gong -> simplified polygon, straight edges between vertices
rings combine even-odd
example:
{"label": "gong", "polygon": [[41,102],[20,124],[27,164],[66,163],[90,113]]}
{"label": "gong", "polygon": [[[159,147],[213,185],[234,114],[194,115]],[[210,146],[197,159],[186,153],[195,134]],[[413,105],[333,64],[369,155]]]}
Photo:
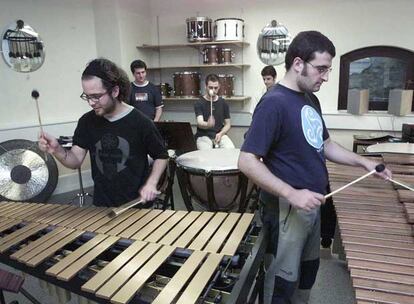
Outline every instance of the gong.
{"label": "gong", "polygon": [[52,156],[45,157],[45,153],[40,150],[36,142],[20,139],[16,139],[0,143],[0,200],[23,201],[45,202],[51,195],[56,187],[58,179],[58,170],[56,162]]}

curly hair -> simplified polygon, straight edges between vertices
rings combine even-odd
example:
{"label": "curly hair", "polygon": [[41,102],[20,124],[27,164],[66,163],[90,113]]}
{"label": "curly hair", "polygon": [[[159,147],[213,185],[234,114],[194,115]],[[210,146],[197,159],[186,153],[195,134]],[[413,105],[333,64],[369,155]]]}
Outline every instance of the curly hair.
{"label": "curly hair", "polygon": [[98,58],[89,62],[82,75],[82,80],[88,80],[93,77],[97,77],[101,79],[104,88],[110,93],[114,87],[117,86],[119,87],[119,94],[117,98],[120,102],[121,101],[128,103],[129,101],[130,86],[130,82],[128,77],[125,71],[119,67],[113,62],[107,59],[103,58]]}

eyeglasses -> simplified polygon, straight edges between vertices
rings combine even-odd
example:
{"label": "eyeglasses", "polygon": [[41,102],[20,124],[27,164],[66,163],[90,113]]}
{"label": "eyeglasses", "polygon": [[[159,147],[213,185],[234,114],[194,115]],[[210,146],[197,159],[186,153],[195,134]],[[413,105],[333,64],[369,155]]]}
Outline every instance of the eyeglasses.
{"label": "eyeglasses", "polygon": [[332,71],[332,67],[322,66],[316,66],[311,63],[307,61],[304,62],[309,64],[318,71],[319,74],[324,75],[331,72]]}
{"label": "eyeglasses", "polygon": [[89,95],[85,93],[82,93],[80,96],[81,99],[88,102],[92,101],[95,102],[99,102],[99,101],[104,95],[108,94],[108,91],[105,92],[101,94],[93,94]]}

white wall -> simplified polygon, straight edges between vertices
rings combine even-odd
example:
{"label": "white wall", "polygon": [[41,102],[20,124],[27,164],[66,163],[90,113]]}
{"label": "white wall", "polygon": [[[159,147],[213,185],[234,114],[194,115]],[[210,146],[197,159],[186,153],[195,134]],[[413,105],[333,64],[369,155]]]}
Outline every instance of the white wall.
{"label": "white wall", "polygon": [[[35,87],[40,93],[39,103],[42,116],[42,122],[46,124],[72,121],[76,121],[89,107],[78,98],[81,92],[80,83],[80,74],[84,67],[86,62],[96,55],[96,45],[92,10],[90,1],[56,1],[50,0],[28,1],[2,0],[0,14],[0,26],[2,30],[9,24],[21,19],[38,31],[45,44],[46,59],[42,67],[33,73],[20,73],[13,71],[1,60],[0,67],[1,93],[0,129],[27,127],[38,123],[35,103],[31,100],[31,92]],[[1,132],[1,139],[5,139],[6,135]]]}
{"label": "white wall", "polygon": [[[383,112],[365,115],[360,117],[337,111],[339,75],[339,60],[341,55],[358,48],[376,45],[389,45],[414,50],[414,37],[411,30],[414,26],[414,19],[411,14],[414,10],[414,1],[406,0],[389,1],[385,0],[369,0],[365,1],[355,0],[342,1],[324,0],[315,1],[301,0],[292,1],[286,0],[271,1],[265,0],[250,1],[246,0],[229,0],[225,1],[211,0],[198,1],[182,0],[171,1],[153,0],[151,4],[152,22],[152,40],[147,43],[156,44],[158,39],[156,17],[159,16],[159,39],[161,44],[186,43],[185,30],[186,18],[196,16],[207,16],[213,19],[225,17],[235,17],[244,19],[246,36],[245,41],[251,43],[244,51],[244,62],[252,66],[246,70],[244,80],[245,94],[252,96],[252,103],[244,105],[246,110],[251,110],[259,99],[261,95],[263,86],[260,76],[260,72],[264,65],[258,58],[256,54],[256,43],[257,37],[262,28],[273,19],[285,25],[293,36],[304,30],[318,30],[328,36],[336,46],[337,54],[333,62],[333,70],[330,76],[329,82],[324,84],[318,95],[321,101],[327,124],[330,129],[348,129],[352,135],[355,130],[378,130],[379,124],[388,127],[394,126],[395,130],[400,130],[403,122],[414,122],[414,116],[394,117]],[[284,74],[284,66],[280,65],[276,67],[279,80]],[[167,60],[171,64],[179,60],[170,56]]]}
{"label": "white wall", "polygon": [[[79,98],[81,92],[80,77],[87,63],[97,57],[105,57],[114,61],[129,72],[129,64],[137,55],[136,46],[141,36],[148,36],[149,32],[142,31],[148,22],[149,14],[149,1],[83,0],[58,1],[50,0],[29,1],[25,0],[2,0],[0,14],[0,28],[4,28],[19,19],[23,20],[37,31],[44,42],[46,57],[44,64],[39,70],[28,74],[13,72],[0,58],[0,87],[2,94],[0,98],[0,142],[13,139],[37,140],[39,129],[36,106],[31,97],[31,92],[35,87],[40,93],[39,104],[44,130],[56,136],[65,135],[72,135],[79,117],[91,108]],[[60,181],[55,192],[63,192],[78,188],[77,172],[59,165]],[[90,166],[88,160],[83,166],[85,186],[91,185]]]}

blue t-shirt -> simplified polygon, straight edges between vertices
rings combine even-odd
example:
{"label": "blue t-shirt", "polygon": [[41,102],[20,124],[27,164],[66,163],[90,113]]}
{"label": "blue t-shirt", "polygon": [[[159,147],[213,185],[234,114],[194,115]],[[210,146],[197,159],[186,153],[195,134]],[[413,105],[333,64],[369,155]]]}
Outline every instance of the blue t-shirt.
{"label": "blue t-shirt", "polygon": [[144,86],[139,86],[132,82],[131,85],[130,99],[130,104],[139,110],[152,120],[154,120],[155,116],[155,109],[158,107],[162,107],[163,105],[162,97],[160,91],[156,86],[149,82]]}
{"label": "blue t-shirt", "polygon": [[[306,98],[304,93],[297,92],[278,84],[274,88],[262,97],[254,112],[252,122],[241,150],[260,156],[267,167],[273,174],[296,189],[305,189],[324,194],[328,183],[328,175],[325,163],[324,148],[324,141],[330,137],[321,115],[310,98]],[[315,95],[311,96],[316,99]]]}

